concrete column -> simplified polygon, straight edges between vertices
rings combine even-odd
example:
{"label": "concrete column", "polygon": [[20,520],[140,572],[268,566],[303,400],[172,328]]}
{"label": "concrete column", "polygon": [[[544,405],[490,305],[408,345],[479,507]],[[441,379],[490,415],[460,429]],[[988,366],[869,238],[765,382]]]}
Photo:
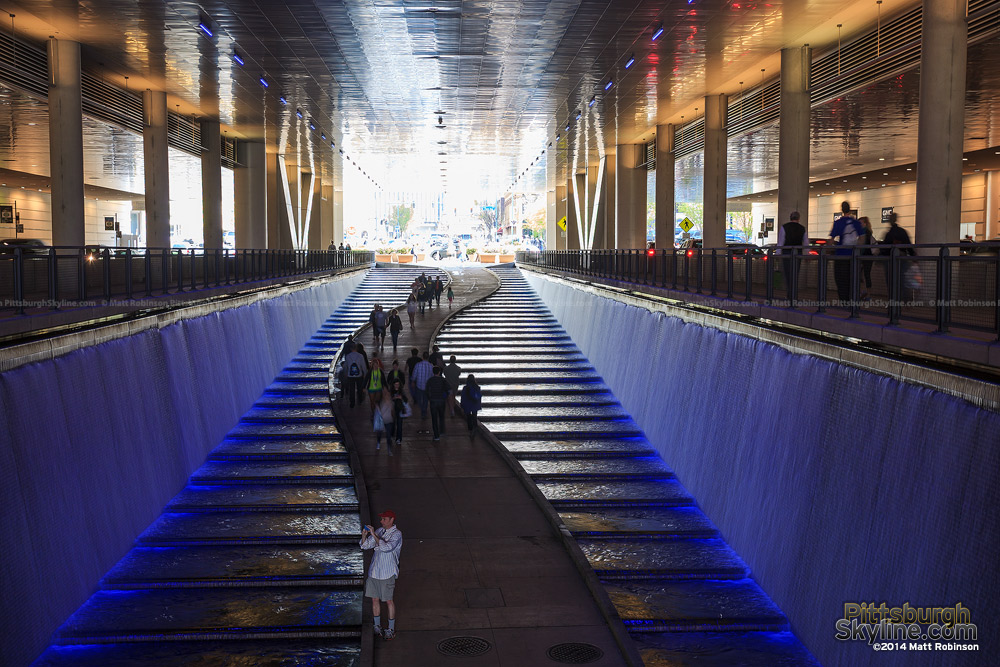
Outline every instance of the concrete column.
{"label": "concrete column", "polygon": [[222,223],[221,144],[220,123],[216,120],[207,119],[200,122],[202,151],[201,157],[203,216],[203,244],[206,249],[222,248]]}
{"label": "concrete column", "polygon": [[657,248],[672,248],[674,240],[675,214],[675,157],[674,153],[675,129],[674,124],[662,124],[656,126],[655,198],[655,243]]}
{"label": "concrete column", "polygon": [[267,248],[282,248],[287,246],[281,246],[281,226],[286,226],[284,210],[284,198],[282,182],[280,177],[278,156],[276,152],[267,152],[265,161],[266,177],[266,208]]}
{"label": "concrete column", "polygon": [[[567,195],[567,187],[564,185],[556,185],[556,218],[557,222],[567,216],[567,230],[568,228],[568,217],[569,203]],[[551,240],[547,240],[547,244],[546,248],[552,250],[564,250],[567,246],[567,232],[557,226],[556,234]]]}
{"label": "concrete column", "polygon": [[85,242],[83,153],[82,136],[82,103],[80,57],[80,46],[78,42],[53,38],[48,41],[49,90],[48,94],[49,120],[50,183],[53,245],[83,246]]}
{"label": "concrete column", "polygon": [[985,223],[984,236],[980,239],[976,239],[981,241],[992,240],[1000,237],[1000,171],[990,171],[986,172]]}
{"label": "concrete column", "polygon": [[554,247],[554,243],[558,232],[558,228],[556,224],[558,219],[557,214],[556,196],[555,185],[553,184],[546,189],[546,213],[545,222],[546,220],[545,234],[546,246],[550,248]]}
{"label": "concrete column", "polygon": [[[322,229],[322,180],[319,174],[313,173],[310,177],[316,181],[312,188],[313,198],[311,210],[311,217],[308,227],[308,233],[306,239],[306,248],[313,250],[325,249],[327,245],[322,243],[323,238]],[[304,193],[304,197],[309,195]]]}
{"label": "concrete column", "polygon": [[787,222],[792,211],[800,212],[800,223],[808,229],[809,187],[810,119],[809,77],[811,62],[811,49],[807,46],[796,48],[787,48],[781,50],[781,86],[779,136],[779,153],[778,226]]}
{"label": "concrete column", "polygon": [[598,167],[595,204],[597,215],[597,231],[595,235],[594,248],[616,248],[616,226],[615,221],[616,199],[616,160],[605,156],[600,162]]}
{"label": "concrete column", "polygon": [[567,244],[565,249],[581,249],[580,230],[580,220],[584,210],[583,202],[580,196],[581,192],[586,193],[585,174],[575,174],[570,174],[567,183]]}
{"label": "concrete column", "polygon": [[644,162],[645,152],[645,145],[641,144],[617,145],[615,179],[616,191],[615,204],[616,248],[632,249],[645,247],[646,237],[646,179],[647,171],[639,166]]}
{"label": "concrete column", "polygon": [[344,197],[344,192],[340,189],[335,189],[333,203],[333,237],[339,246],[344,240],[344,215],[343,211]]}
{"label": "concrete column", "polygon": [[235,242],[237,248],[246,248],[263,249],[267,247],[267,184],[266,151],[264,143],[239,141],[237,145],[238,161],[240,165],[234,171],[234,186]]}
{"label": "concrete column", "polygon": [[147,90],[143,94],[144,124],[143,128],[145,193],[146,209],[146,246],[153,248],[170,247],[169,155],[168,150],[166,92]]}
{"label": "concrete column", "polygon": [[960,238],[963,139],[966,84],[967,38],[966,0],[924,0],[920,73],[915,232],[913,242],[918,243],[941,243],[958,242]]}
{"label": "concrete column", "polygon": [[725,246],[725,229],[727,166],[727,134],[726,127],[727,95],[721,94],[705,96],[705,139],[704,162],[704,194],[703,199],[704,213],[703,248],[721,248]]}
{"label": "concrete column", "polygon": [[334,188],[332,182],[324,180],[322,184],[320,206],[320,222],[321,234],[320,249],[327,249],[332,239],[336,243],[340,243],[334,233]]}

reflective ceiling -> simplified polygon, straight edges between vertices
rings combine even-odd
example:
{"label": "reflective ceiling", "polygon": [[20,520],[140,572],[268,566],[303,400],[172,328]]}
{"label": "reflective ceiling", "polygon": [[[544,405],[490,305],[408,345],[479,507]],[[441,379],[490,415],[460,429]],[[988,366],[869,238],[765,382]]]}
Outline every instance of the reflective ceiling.
{"label": "reflective ceiling", "polygon": [[[177,112],[198,117],[217,116],[235,136],[266,139],[269,147],[316,171],[329,174],[340,149],[382,185],[396,189],[466,188],[500,193],[554,141],[560,174],[595,160],[611,146],[645,140],[656,123],[691,118],[705,93],[736,92],[739,79],[756,86],[763,70],[776,74],[778,49],[808,42],[818,49],[835,45],[840,22],[844,38],[871,27],[880,8],[871,1],[775,0],[771,2],[552,0],[339,1],[292,0],[281,3],[235,0],[201,4],[175,1],[93,0],[83,3],[60,0],[23,1],[9,6],[15,33],[40,43],[50,35],[82,41],[87,66],[132,89],[165,88]],[[899,2],[890,11],[899,12],[915,3]],[[321,133],[338,144],[332,149]]]}

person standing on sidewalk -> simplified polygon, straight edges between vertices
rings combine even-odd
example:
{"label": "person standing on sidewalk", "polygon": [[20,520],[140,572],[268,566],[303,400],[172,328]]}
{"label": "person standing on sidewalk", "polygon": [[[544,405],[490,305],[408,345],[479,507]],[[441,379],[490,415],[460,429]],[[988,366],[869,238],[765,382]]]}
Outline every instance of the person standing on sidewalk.
{"label": "person standing on sidewalk", "polygon": [[[399,571],[398,566],[401,549],[402,533],[395,525],[396,514],[391,510],[385,510],[379,516],[381,525],[377,530],[370,526],[364,526],[359,545],[362,550],[373,550],[374,552],[365,586],[365,595],[372,598],[373,623],[376,637],[382,637],[387,640],[392,640],[395,635],[395,621],[394,588]],[[388,628],[382,630],[380,615],[382,599],[386,602],[389,617]]]}
{"label": "person standing on sidewalk", "polygon": [[452,387],[442,375],[441,367],[433,366],[433,376],[426,382],[426,399],[429,404],[430,408],[434,441],[439,441],[441,436],[445,434],[445,408],[448,398],[452,392]]}
{"label": "person standing on sidewalk", "polygon": [[461,399],[461,407],[466,416],[468,429],[470,437],[474,436],[475,431],[477,424],[477,413],[481,409],[482,391],[480,387],[476,382],[474,374],[467,375],[466,383],[463,389]]}

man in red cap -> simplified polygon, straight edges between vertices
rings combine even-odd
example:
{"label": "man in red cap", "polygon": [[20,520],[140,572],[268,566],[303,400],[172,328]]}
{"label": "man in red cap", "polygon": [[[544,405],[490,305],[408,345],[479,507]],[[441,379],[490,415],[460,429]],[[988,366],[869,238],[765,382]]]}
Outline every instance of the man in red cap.
{"label": "man in red cap", "polygon": [[[374,530],[372,526],[364,526],[359,546],[363,550],[373,549],[374,553],[365,587],[365,595],[372,598],[372,606],[375,635],[391,641],[395,635],[395,608],[393,600],[394,587],[398,574],[398,564],[402,539],[401,531],[395,526],[396,514],[391,510],[385,510],[379,515],[381,527]],[[385,600],[388,608],[389,622],[388,628],[383,631],[380,620],[381,600]]]}

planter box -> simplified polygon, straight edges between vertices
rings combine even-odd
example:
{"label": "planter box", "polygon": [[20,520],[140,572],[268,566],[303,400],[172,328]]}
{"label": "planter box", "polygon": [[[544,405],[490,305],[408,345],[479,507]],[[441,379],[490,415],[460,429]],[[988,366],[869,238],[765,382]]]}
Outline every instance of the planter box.
{"label": "planter box", "polygon": [[375,253],[375,262],[391,263],[393,255],[389,254],[383,254]]}
{"label": "planter box", "polygon": [[412,263],[414,260],[414,255],[410,254],[398,254],[396,256],[398,263]]}
{"label": "planter box", "polygon": [[494,264],[498,255],[493,253],[479,253],[478,258],[480,263]]}
{"label": "planter box", "polygon": [[424,261],[425,257],[425,253],[420,253],[416,255],[416,262],[420,262]]}
{"label": "planter box", "polygon": [[499,263],[510,263],[515,261],[515,254],[500,254],[499,257]]}

